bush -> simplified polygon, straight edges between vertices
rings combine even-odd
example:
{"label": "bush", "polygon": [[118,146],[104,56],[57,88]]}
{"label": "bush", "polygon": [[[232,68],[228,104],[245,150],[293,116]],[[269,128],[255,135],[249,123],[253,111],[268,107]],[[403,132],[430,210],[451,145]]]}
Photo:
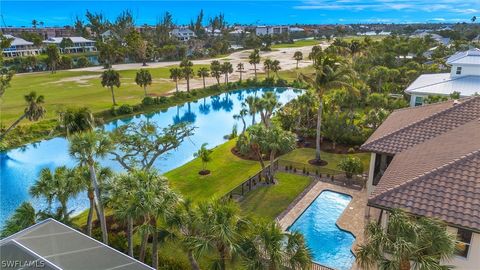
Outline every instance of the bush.
{"label": "bush", "polygon": [[262,84],[265,86],[273,86],[275,83],[275,79],[272,77],[268,78],[266,78],[263,82]]}
{"label": "bush", "polygon": [[78,58],[76,62],[76,66],[80,68],[84,67],[88,67],[90,64],[89,60],[84,56],[82,56]]}
{"label": "bush", "polygon": [[110,114],[113,116],[117,116],[117,112],[115,106],[112,106],[110,110]]}
{"label": "bush", "polygon": [[337,167],[345,172],[347,178],[351,179],[353,175],[356,174],[363,172],[363,165],[361,161],[358,157],[352,156],[347,156],[341,160],[337,166]]}
{"label": "bush", "polygon": [[133,113],[134,110],[132,106],[127,104],[125,104],[121,105],[117,110],[117,113],[120,114],[129,114]]}
{"label": "bush", "polygon": [[137,104],[133,106],[133,111],[136,112],[142,111],[143,107],[142,104]]}
{"label": "bush", "polygon": [[144,98],[143,97],[142,104],[145,105],[151,105],[155,104],[155,102],[154,98],[148,96]]}
{"label": "bush", "polygon": [[284,87],[288,86],[288,81],[284,79],[278,79],[276,83],[276,85],[280,87]]}

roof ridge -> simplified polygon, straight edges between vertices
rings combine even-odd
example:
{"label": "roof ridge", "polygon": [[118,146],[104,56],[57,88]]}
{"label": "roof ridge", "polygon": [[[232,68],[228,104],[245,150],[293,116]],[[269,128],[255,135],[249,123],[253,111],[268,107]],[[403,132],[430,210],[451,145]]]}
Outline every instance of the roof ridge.
{"label": "roof ridge", "polygon": [[447,169],[461,161],[462,161],[476,155],[480,155],[480,149],[478,149],[473,151],[459,157],[443,165],[429,171],[423,173],[409,180],[397,185],[387,189],[379,194],[378,194],[368,200],[373,200],[388,195],[402,187],[409,185],[413,183],[421,180],[427,176],[427,175]]}
{"label": "roof ridge", "polygon": [[[437,82],[429,84],[428,84],[411,89],[408,91],[412,90],[415,90],[423,88],[437,85],[453,81],[461,79],[472,76],[474,75],[466,75],[464,76],[450,77],[446,80],[445,81]],[[446,73],[435,73],[431,74],[421,74],[424,75],[443,74],[448,74]],[[411,86],[407,87],[408,88]],[[413,85],[413,82],[412,83]]]}
{"label": "roof ridge", "polygon": [[[465,101],[459,104],[455,105],[452,104],[452,106],[448,108],[432,114],[428,116],[413,122],[408,125],[405,126],[397,129],[386,134],[362,146],[362,148],[366,147],[371,144],[378,141],[390,136],[400,131],[414,126],[420,123],[439,115],[450,111],[456,108],[459,108],[457,107],[466,104],[464,103],[469,103],[478,98],[480,98],[480,96],[472,96],[474,97],[469,97],[464,99]],[[412,109],[412,107],[409,107],[404,109]],[[451,100],[448,100],[444,102],[451,102]],[[440,103],[433,103],[438,105]]]}

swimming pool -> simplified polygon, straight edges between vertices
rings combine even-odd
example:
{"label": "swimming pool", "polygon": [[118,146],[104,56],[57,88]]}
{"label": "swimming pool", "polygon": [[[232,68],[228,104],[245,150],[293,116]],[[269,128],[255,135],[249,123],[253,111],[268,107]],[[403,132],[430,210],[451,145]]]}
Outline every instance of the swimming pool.
{"label": "swimming pool", "polygon": [[351,247],[355,239],[352,234],[339,228],[336,224],[337,220],[352,199],[349,195],[342,194],[331,191],[323,191],[310,205],[294,223],[289,227],[289,231],[300,231],[304,236],[308,245],[312,252],[313,260],[318,263],[339,270],[346,270],[350,269],[355,259],[351,251]]}

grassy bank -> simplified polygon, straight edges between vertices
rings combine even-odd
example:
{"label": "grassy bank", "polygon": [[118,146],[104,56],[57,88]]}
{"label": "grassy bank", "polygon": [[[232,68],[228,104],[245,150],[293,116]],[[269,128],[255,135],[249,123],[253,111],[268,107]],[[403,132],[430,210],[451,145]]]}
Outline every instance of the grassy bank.
{"label": "grassy bank", "polygon": [[289,43],[275,44],[271,46],[272,49],[281,48],[294,48],[298,47],[311,46],[318,45],[320,42],[320,40],[310,39],[308,40],[300,40],[296,41],[293,43]]}

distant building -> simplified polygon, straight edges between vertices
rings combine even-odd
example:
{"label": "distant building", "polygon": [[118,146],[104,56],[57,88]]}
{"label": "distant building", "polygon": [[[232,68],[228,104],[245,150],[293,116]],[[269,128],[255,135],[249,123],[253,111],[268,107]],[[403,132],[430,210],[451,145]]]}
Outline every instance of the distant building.
{"label": "distant building", "polygon": [[272,35],[277,35],[285,33],[289,33],[290,26],[258,26],[255,28],[255,32],[257,36]]}
{"label": "distant building", "polygon": [[446,46],[450,44],[450,38],[446,38],[434,33],[430,33],[429,31],[424,31],[416,33],[415,33],[409,37],[418,38],[424,38],[428,36],[429,36],[434,40],[439,43]]}
{"label": "distant building", "polygon": [[[44,269],[48,270],[89,269],[103,270],[112,269],[149,270],[153,270],[153,268],[123,253],[55,220],[50,218],[34,225],[17,233],[5,238],[0,241],[0,251],[2,263],[2,269]],[[13,265],[4,267],[7,262]]]}
{"label": "distant building", "polygon": [[454,92],[459,92],[462,97],[472,96],[473,95],[480,92],[480,49],[472,49],[464,52],[458,52],[447,59],[447,64],[451,65],[451,72],[449,73],[425,74],[418,77],[405,91],[406,93],[411,95],[410,106],[418,106],[424,104],[424,99],[430,95],[440,95],[447,96]]}
{"label": "distant building", "polygon": [[220,29],[216,29],[212,30],[212,27],[207,27],[204,29],[206,33],[210,36],[214,36],[215,37],[219,36],[223,33],[222,32]]}
{"label": "distant building", "polygon": [[174,37],[178,39],[180,41],[187,41],[191,39],[196,37],[195,33],[191,30],[186,28],[175,28],[169,32],[170,37]]}
{"label": "distant building", "polygon": [[21,36],[23,32],[24,33],[28,32],[29,33],[36,33],[42,36],[43,39],[46,39],[50,37],[61,37],[70,36],[74,34],[74,29],[71,27],[35,27],[37,28],[31,27],[1,27],[0,31],[5,34],[9,34],[15,36]]}
{"label": "distant building", "polygon": [[[62,53],[71,53],[88,52],[92,52],[97,50],[95,46],[95,41],[89,40],[82,37],[52,37],[42,42],[47,45],[52,44],[53,44],[58,46]],[[73,43],[73,46],[70,46],[65,48],[61,48],[60,45],[63,39],[67,39],[66,38],[70,39]]]}
{"label": "distant building", "polygon": [[40,51],[38,47],[34,46],[34,44],[21,38],[15,37],[11,35],[5,34],[7,35],[3,35],[5,38],[12,39],[12,41],[10,47],[3,50],[3,55],[6,57],[14,57],[23,56],[36,55],[40,53]]}
{"label": "distant building", "polygon": [[251,33],[247,31],[246,31],[243,29],[235,29],[237,30],[230,31],[229,34],[234,36],[247,35]]}
{"label": "distant building", "polygon": [[305,29],[298,27],[290,27],[289,30],[290,33],[305,32]]}
{"label": "distant building", "polygon": [[391,32],[381,31],[380,32],[376,31],[370,31],[366,32],[358,32],[357,35],[362,36],[386,36],[391,35]]}

